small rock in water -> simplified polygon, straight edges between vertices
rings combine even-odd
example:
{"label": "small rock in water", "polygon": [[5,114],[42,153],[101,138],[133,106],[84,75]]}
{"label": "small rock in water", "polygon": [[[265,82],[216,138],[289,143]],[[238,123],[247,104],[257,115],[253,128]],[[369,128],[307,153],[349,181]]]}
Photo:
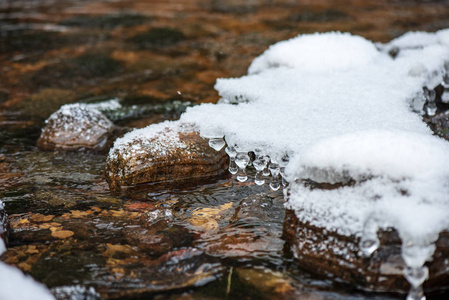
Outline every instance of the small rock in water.
{"label": "small rock in water", "polygon": [[115,127],[113,123],[100,112],[98,110],[91,108],[84,104],[72,104],[62,106],[58,111],[54,113],[46,120],[46,124],[37,142],[37,146],[43,150],[61,150],[66,151],[87,150],[100,151],[105,150],[108,146],[108,140],[112,135]]}
{"label": "small rock in water", "polygon": [[158,183],[163,182],[182,183],[215,177],[225,173],[227,166],[227,154],[210,149],[208,141],[200,137],[198,133],[194,131],[188,132],[181,130],[179,122],[163,122],[163,123],[151,125],[145,128],[132,131],[115,142],[114,146],[110,151],[106,166],[106,178],[111,189],[118,190],[123,186],[134,186],[147,183]]}

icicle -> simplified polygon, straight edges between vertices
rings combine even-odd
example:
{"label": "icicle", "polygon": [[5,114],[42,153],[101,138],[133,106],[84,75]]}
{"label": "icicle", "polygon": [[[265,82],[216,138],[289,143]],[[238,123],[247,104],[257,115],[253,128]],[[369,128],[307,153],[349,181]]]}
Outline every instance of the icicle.
{"label": "icicle", "polygon": [[449,103],[449,73],[446,72],[443,76],[443,80],[441,84],[443,87],[443,92],[441,96],[441,101],[444,103]]}
{"label": "icicle", "polygon": [[423,92],[426,102],[426,112],[428,116],[434,116],[436,113],[437,109],[435,101],[435,97],[436,95],[434,90],[430,90],[426,87],[423,87]]}
{"label": "icicle", "polygon": [[238,168],[235,161],[235,156],[236,158],[237,153],[234,147],[231,146],[230,148],[229,146],[225,148],[225,151],[228,155],[230,159],[229,167],[228,169],[230,173],[234,175],[238,172]]}
{"label": "icicle", "polygon": [[282,183],[283,187],[285,187],[289,184],[288,183],[285,178],[285,169],[288,164],[290,159],[288,154],[285,154],[281,159],[279,163],[280,169],[280,174],[282,178]]}
{"label": "icicle", "polygon": [[263,185],[265,182],[265,180],[263,176],[263,171],[265,167],[266,169],[267,163],[267,161],[265,157],[264,156],[260,156],[253,161],[253,164],[256,170],[255,181],[256,184],[259,185]]}
{"label": "icicle", "polygon": [[268,156],[264,156],[265,160],[266,160],[267,164],[263,170],[262,171],[262,175],[266,177],[270,176],[270,174],[271,174],[269,169],[268,168],[268,162],[270,161],[270,157]]}
{"label": "icicle", "polygon": [[424,242],[418,243],[410,239],[405,238],[402,242],[401,254],[407,266],[402,273],[411,286],[406,299],[409,300],[425,300],[422,284],[428,278],[429,272],[428,268],[423,264],[431,258],[435,250],[434,240],[438,239],[436,237],[430,240],[434,242]]}
{"label": "icicle", "polygon": [[270,183],[270,188],[275,191],[276,191],[280,188],[280,184],[279,177],[280,168],[278,163],[271,162],[268,167],[271,173],[272,177],[272,179]]}
{"label": "icicle", "polygon": [[220,151],[225,145],[226,144],[223,138],[210,138],[208,143],[210,147],[217,151]]}
{"label": "icicle", "polygon": [[425,300],[426,298],[423,291],[422,285],[424,281],[428,278],[428,274],[429,272],[426,266],[420,267],[406,267],[403,272],[404,276],[411,285],[409,292],[406,299],[409,300]]}
{"label": "icicle", "polygon": [[248,177],[247,178],[246,170],[245,170],[250,160],[250,158],[247,152],[239,152],[236,154],[235,161],[235,162],[239,168],[239,172],[237,176],[237,180],[241,182],[242,182],[246,181]]}
{"label": "icicle", "polygon": [[362,252],[365,257],[370,257],[378,248],[380,244],[377,234],[379,228],[379,224],[378,220],[374,216],[370,216],[367,220],[364,225],[363,234],[361,238],[359,246]]}

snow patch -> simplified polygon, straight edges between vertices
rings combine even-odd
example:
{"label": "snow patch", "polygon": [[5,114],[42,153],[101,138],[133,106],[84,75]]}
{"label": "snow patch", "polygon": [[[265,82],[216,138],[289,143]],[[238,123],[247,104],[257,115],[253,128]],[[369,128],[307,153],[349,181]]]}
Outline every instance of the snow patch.
{"label": "snow patch", "polygon": [[180,123],[179,121],[167,121],[160,123],[151,125],[144,128],[134,130],[128,133],[123,137],[116,140],[109,153],[108,159],[116,160],[120,154],[123,160],[127,160],[140,154],[147,153],[148,149],[152,149],[153,154],[154,152],[159,157],[163,157],[167,156],[170,149],[186,149],[187,145],[179,139],[179,134],[185,125]]}
{"label": "snow patch", "polygon": [[[222,98],[218,105],[206,104],[190,108],[181,117],[182,122],[194,123],[203,137],[207,131],[214,130],[225,138],[228,145],[237,145],[238,151],[252,151],[257,148],[277,162],[287,153],[290,157],[290,162],[284,173],[291,183],[287,207],[295,210],[299,219],[344,234],[362,236],[367,219],[374,215],[382,218],[381,226],[395,227],[403,238],[418,243],[431,243],[437,233],[449,227],[449,145],[433,135],[431,131],[410,106],[411,99],[421,92],[422,86],[433,84],[441,79],[443,66],[449,59],[449,30],[442,30],[435,33],[409,33],[384,45],[377,45],[361,37],[336,32],[304,35],[275,44],[253,61],[246,76],[239,78],[219,79],[215,86]],[[356,181],[353,185],[330,190],[310,189],[301,183],[305,179],[330,183]],[[387,52],[395,46],[400,50],[394,60]]]}
{"label": "snow patch", "polygon": [[44,285],[37,282],[31,277],[23,274],[19,269],[8,265],[0,261],[0,299],[5,300],[14,300],[18,299],[25,300],[32,300],[36,299],[43,300],[54,300],[54,297],[48,290]]}

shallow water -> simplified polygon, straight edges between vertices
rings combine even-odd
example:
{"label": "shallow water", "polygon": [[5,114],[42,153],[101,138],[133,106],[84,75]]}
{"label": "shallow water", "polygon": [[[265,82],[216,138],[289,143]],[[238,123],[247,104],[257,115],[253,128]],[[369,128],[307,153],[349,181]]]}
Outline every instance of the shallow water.
{"label": "shallow water", "polygon": [[93,286],[104,298],[127,299],[388,299],[398,299],[397,295],[363,293],[321,274],[307,273],[294,261],[282,236],[284,214],[282,191],[273,192],[267,187],[253,184],[254,172],[249,172],[250,182],[240,183],[231,175],[194,186],[150,185],[118,194],[111,193],[103,176],[106,154],[42,152],[35,146],[45,119],[61,105],[79,101],[87,102],[118,98],[126,104],[126,109],[111,115],[117,125],[135,128],[168,119],[176,119],[186,106],[204,102],[216,102],[218,97],[213,88],[216,77],[243,76],[252,59],[273,43],[303,33],[332,30],[349,31],[377,41],[387,41],[409,30],[435,30],[449,26],[449,6],[442,1],[360,1],[336,7],[331,1],[320,1],[307,5],[293,1],[251,1],[244,4],[238,1],[53,1],[36,0],[32,1],[7,1],[0,4],[0,199],[5,203],[11,224],[9,249],[1,259],[17,266],[51,288],[76,285]]}

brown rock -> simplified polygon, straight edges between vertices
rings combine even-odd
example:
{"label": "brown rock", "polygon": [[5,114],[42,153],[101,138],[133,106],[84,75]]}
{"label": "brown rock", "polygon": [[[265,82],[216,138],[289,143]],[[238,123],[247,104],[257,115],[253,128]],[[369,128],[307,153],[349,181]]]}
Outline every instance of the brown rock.
{"label": "brown rock", "polygon": [[46,124],[37,142],[37,146],[43,150],[61,150],[66,151],[87,150],[100,151],[105,150],[108,146],[108,139],[112,136],[114,128],[113,123],[100,112],[83,104],[72,104],[62,106],[58,111],[54,113],[46,120]]}
{"label": "brown rock", "polygon": [[[401,242],[396,231],[392,229],[378,232],[380,246],[369,258],[363,257],[359,249],[359,238],[343,236],[333,232],[300,221],[293,210],[287,210],[283,230],[283,235],[290,247],[291,251],[302,267],[316,274],[325,274],[330,277],[349,283],[363,290],[407,293],[410,286],[402,274],[405,264],[401,256]],[[449,263],[447,259],[449,255],[449,232],[445,231],[441,233],[436,245],[437,247],[433,257],[433,261],[425,264],[429,269],[429,279],[424,282],[424,293],[448,289],[449,275]]]}
{"label": "brown rock", "polygon": [[227,154],[223,151],[216,151],[209,147],[207,140],[200,137],[197,132],[180,132],[179,122],[164,122],[128,133],[125,137],[116,141],[114,147],[110,152],[107,162],[105,171],[107,182],[112,190],[119,190],[123,186],[134,186],[147,183],[160,183],[165,182],[182,183],[214,177],[225,173],[227,169]]}

